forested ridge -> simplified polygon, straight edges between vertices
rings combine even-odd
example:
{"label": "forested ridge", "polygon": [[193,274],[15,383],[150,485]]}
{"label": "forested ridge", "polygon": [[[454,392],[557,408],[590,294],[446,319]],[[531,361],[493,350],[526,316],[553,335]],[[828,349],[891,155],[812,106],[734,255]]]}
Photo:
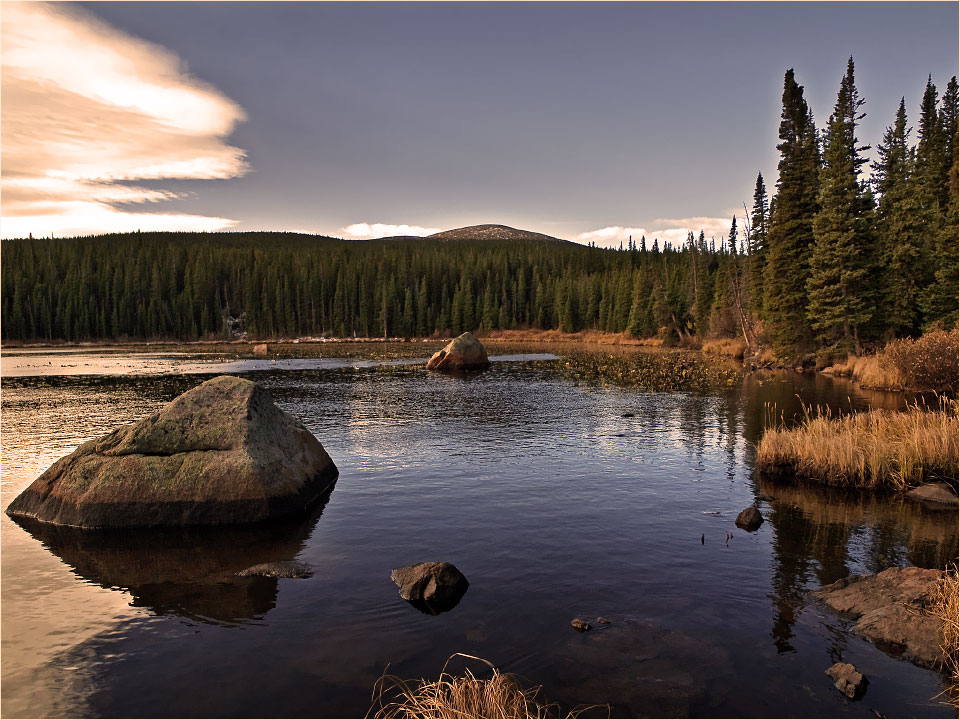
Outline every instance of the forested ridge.
{"label": "forested ridge", "polygon": [[780,355],[824,348],[846,351],[917,333],[934,326],[955,327],[958,307],[958,85],[953,77],[940,99],[931,79],[927,81],[914,144],[903,102],[877,146],[878,161],[867,168],[856,130],[864,114],[850,59],[827,126],[819,130],[791,69],[785,74],[777,183],[772,200],[759,174],[750,212],[732,220],[727,238],[692,236],[679,248],[640,238],[617,250],[544,240],[398,239],[351,241],[288,233],[136,233],[65,239],[17,239],[2,242],[2,341],[67,341],[165,338],[185,340],[213,337],[405,337],[512,328],[597,330],[690,343],[710,337],[740,336],[751,348],[770,343]]}

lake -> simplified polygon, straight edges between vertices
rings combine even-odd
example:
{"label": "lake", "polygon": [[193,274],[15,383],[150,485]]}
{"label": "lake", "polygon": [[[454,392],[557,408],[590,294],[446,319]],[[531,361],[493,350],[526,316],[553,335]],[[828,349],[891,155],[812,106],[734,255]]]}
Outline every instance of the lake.
{"label": "lake", "polygon": [[[845,381],[793,373],[749,374],[725,386],[694,392],[656,392],[571,380],[561,346],[495,346],[491,370],[461,378],[426,373],[422,364],[434,347],[400,343],[385,354],[372,345],[308,350],[278,359],[253,359],[195,351],[5,350],[2,360],[2,507],[49,466],[80,443],[143,417],[214,374],[238,374],[261,383],[319,438],[341,471],[330,497],[306,518],[259,527],[109,534],[25,527],[2,515],[2,712],[4,717],[353,717],[367,714],[375,681],[386,671],[404,678],[435,677],[453,652],[473,654],[521,677],[568,710],[579,704],[610,704],[612,716],[784,717],[955,717],[955,710],[933,698],[944,688],[939,675],[895,658],[846,632],[850,624],[806,597],[806,591],[845,576],[901,564],[943,568],[958,557],[957,517],[896,500],[767,483],[754,477],[754,448],[770,403],[789,420],[804,402],[827,404],[838,411],[904,404],[901,395],[863,392]],[[434,559],[453,562],[471,583],[455,609],[432,617],[401,599],[389,575],[393,568]],[[837,661],[851,662],[871,680],[865,698],[853,703],[836,691],[823,671]],[[237,578],[236,572],[259,562],[294,559],[311,566],[308,579]],[[753,534],[734,527],[736,513],[756,501],[766,522]],[[569,621],[600,616],[611,624],[580,635]]]}

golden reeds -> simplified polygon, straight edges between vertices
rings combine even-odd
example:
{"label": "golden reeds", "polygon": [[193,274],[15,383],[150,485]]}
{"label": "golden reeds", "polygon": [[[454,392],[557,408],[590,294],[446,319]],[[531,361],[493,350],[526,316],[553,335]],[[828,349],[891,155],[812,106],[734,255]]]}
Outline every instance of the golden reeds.
{"label": "golden reeds", "polygon": [[[515,676],[501,672],[483,658],[456,652],[448,658],[437,680],[422,679],[409,681],[384,673],[375,684],[372,699],[372,705],[368,717],[383,718],[559,718],[560,708],[556,703],[544,703],[537,699],[542,687],[523,688]],[[461,676],[446,671],[450,662],[455,656],[477,661],[486,665],[493,672],[489,679],[478,678],[468,667]],[[584,708],[564,717],[573,718]]]}
{"label": "golden reeds", "polygon": [[736,338],[721,338],[703,342],[701,349],[705,354],[726,357],[742,360],[746,349],[746,345],[743,340]]}
{"label": "golden reeds", "polygon": [[838,486],[901,490],[931,479],[955,480],[958,467],[958,420],[956,401],[940,398],[939,407],[931,409],[916,403],[904,412],[873,410],[834,418],[828,409],[804,407],[805,416],[799,426],[791,429],[770,422],[758,446],[757,461],[760,471],[769,474],[789,474]]}
{"label": "golden reeds", "polygon": [[946,571],[932,595],[928,610],[943,621],[941,648],[944,657],[945,669],[949,674],[952,684],[940,695],[956,707],[960,707],[960,676],[957,671],[960,664],[960,587],[956,565]]}

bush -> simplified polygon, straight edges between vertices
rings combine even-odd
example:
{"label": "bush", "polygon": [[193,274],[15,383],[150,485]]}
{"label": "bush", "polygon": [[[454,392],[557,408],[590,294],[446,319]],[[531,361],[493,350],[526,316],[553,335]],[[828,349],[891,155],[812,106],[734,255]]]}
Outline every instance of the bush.
{"label": "bush", "polygon": [[958,347],[960,340],[957,328],[952,331],[936,330],[925,334],[916,340],[910,339],[896,340],[888,344],[880,356],[880,364],[897,372],[902,379],[904,386],[910,389],[926,391],[945,392],[956,395],[958,387]]}

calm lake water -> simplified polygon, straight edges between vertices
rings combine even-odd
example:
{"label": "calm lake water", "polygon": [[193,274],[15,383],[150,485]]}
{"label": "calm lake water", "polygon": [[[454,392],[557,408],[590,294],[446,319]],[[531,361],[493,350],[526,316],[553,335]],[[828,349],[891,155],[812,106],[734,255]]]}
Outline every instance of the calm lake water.
{"label": "calm lake water", "polygon": [[[753,474],[754,450],[768,401],[792,417],[801,399],[839,408],[903,405],[901,396],[863,393],[843,381],[792,374],[753,376],[711,393],[656,393],[576,384],[564,378],[549,346],[503,354],[486,373],[464,378],[439,376],[402,360],[292,358],[280,361],[168,354],[4,352],[2,389],[2,507],[51,464],[84,441],[141,418],[215,373],[242,374],[265,385],[280,405],[307,424],[341,469],[328,501],[308,518],[261,527],[124,534],[29,531],[2,515],[2,713],[4,717],[356,717],[368,713],[374,683],[386,669],[402,678],[435,677],[453,652],[475,654],[542,687],[546,697],[564,705],[610,703],[612,716],[835,717],[955,717],[955,711],[933,699],[943,688],[939,675],[899,660],[844,632],[849,624],[806,597],[805,591],[847,575],[902,565],[943,567],[957,557],[957,518],[901,502],[760,483]],[[390,569],[427,560],[453,561],[471,582],[457,608],[437,616],[424,615],[399,597]],[[865,698],[855,703],[838,694],[824,670],[838,660],[851,662],[871,680]],[[312,567],[310,579],[239,578],[234,573],[258,562],[293,559]],[[738,512],[756,500],[765,521],[757,533],[746,533],[733,525]],[[569,624],[574,617],[610,619],[611,625],[580,635]]]}

